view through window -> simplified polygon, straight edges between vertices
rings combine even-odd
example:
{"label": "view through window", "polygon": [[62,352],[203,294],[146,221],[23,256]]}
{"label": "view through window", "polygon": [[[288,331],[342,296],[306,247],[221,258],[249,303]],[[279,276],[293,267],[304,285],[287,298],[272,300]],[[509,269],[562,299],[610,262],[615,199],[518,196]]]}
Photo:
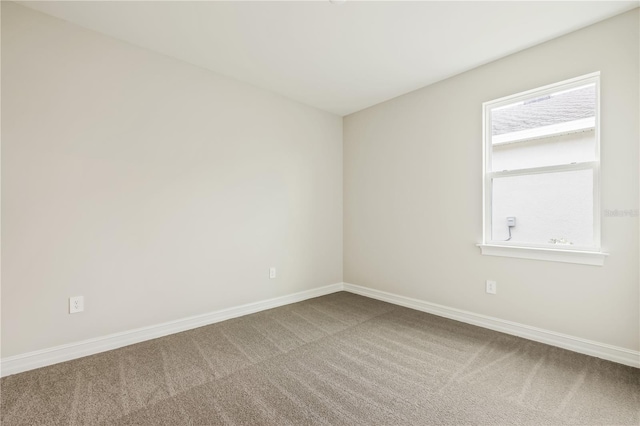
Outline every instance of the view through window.
{"label": "view through window", "polygon": [[599,139],[598,135],[599,75],[591,75],[490,102],[485,104],[485,241],[490,244],[556,248],[576,250],[599,250]]}

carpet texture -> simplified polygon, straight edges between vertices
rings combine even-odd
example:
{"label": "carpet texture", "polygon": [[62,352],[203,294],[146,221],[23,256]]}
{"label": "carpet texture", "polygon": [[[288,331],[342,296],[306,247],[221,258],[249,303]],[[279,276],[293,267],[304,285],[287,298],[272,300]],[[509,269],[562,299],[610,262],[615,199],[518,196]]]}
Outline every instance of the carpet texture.
{"label": "carpet texture", "polygon": [[355,295],[340,292],[88,357],[7,377],[1,380],[1,417],[3,425],[206,425],[210,424],[337,425],[640,425],[640,370]]}

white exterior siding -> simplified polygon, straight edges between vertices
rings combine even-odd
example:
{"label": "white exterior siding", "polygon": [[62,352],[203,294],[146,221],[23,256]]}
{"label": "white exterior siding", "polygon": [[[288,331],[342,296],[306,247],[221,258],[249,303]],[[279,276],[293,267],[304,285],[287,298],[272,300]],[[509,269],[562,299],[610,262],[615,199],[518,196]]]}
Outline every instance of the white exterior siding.
{"label": "white exterior siding", "polygon": [[[593,177],[591,169],[567,172],[508,177],[494,179],[492,207],[492,240],[498,243],[509,238],[506,217],[516,217],[516,226],[511,229],[512,237],[510,241],[532,244],[548,244],[550,240],[563,238],[576,246],[589,246],[593,244]],[[492,162],[494,171],[510,170],[590,161],[594,161],[595,145],[595,131],[588,131],[553,137],[493,146]]]}

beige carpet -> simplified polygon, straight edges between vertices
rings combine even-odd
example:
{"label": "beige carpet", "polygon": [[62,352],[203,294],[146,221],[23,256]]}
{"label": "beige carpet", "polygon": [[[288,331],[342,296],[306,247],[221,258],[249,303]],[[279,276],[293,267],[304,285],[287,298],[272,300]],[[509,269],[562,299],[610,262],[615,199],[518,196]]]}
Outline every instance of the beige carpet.
{"label": "beige carpet", "polygon": [[341,292],[89,357],[4,378],[1,383],[2,425],[68,424],[143,425],[269,424],[280,425],[500,425],[587,425],[640,424],[640,370],[354,295]]}

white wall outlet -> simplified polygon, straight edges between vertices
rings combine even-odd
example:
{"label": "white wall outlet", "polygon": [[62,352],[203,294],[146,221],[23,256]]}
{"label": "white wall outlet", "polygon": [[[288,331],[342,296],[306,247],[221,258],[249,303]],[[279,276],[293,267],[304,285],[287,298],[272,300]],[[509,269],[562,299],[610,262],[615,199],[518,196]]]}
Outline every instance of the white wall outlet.
{"label": "white wall outlet", "polygon": [[276,268],[274,267],[270,267],[269,272],[269,278],[272,279],[276,278]]}
{"label": "white wall outlet", "polygon": [[486,283],[486,293],[492,294],[496,294],[497,292],[497,283],[494,281],[487,280]]}
{"label": "white wall outlet", "polygon": [[70,314],[77,313],[84,311],[84,300],[83,296],[76,296],[78,297],[73,297],[69,298],[69,312]]}

